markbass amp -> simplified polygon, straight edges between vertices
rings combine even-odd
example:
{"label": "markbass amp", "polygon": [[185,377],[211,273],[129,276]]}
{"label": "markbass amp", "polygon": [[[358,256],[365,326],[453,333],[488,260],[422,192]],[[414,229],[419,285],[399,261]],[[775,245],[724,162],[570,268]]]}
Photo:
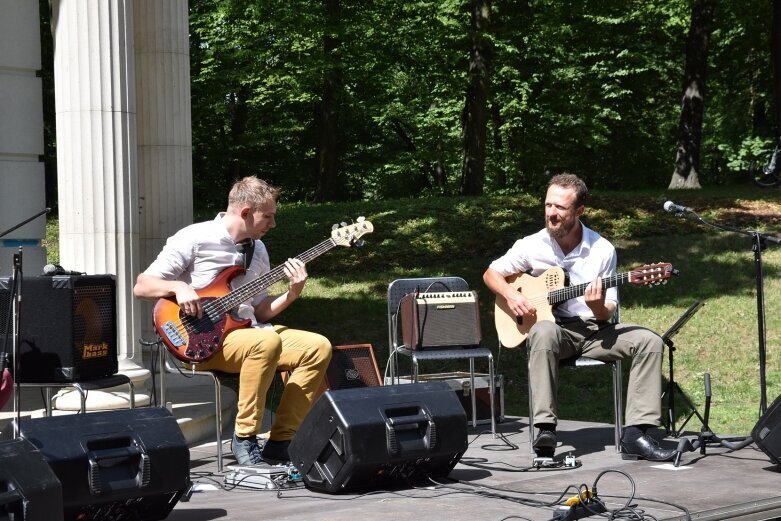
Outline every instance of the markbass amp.
{"label": "markbass amp", "polygon": [[[19,320],[19,374],[14,377],[18,383],[31,383],[75,382],[113,375],[118,369],[116,336],[115,291],[115,279],[113,275],[68,275],[64,276],[38,276],[22,278],[22,302]],[[9,347],[12,341],[12,327],[11,316],[13,279],[0,277],[0,344],[7,338]]]}
{"label": "markbass amp", "polygon": [[453,292],[439,292],[409,293],[401,299],[400,306],[402,338],[406,348],[413,350],[438,349],[460,347],[477,347],[481,341],[481,332],[477,291],[457,291]]}

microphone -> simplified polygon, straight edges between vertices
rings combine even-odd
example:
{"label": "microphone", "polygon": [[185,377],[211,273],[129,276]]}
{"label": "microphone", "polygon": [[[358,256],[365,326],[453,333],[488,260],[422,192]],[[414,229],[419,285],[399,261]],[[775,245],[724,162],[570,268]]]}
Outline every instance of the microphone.
{"label": "microphone", "polygon": [[48,264],[43,267],[42,273],[46,276],[65,275],[83,275],[84,272],[73,271],[64,269],[62,266],[55,264]]}
{"label": "microphone", "polygon": [[671,201],[666,201],[663,206],[663,209],[668,212],[683,213],[694,212],[691,208],[675,204]]}

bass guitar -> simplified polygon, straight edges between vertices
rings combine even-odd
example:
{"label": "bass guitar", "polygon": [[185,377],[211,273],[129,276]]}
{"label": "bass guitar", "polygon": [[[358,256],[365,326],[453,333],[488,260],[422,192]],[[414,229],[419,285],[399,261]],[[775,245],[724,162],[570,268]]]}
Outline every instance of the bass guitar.
{"label": "bass guitar", "polygon": [[[536,314],[532,316],[517,317],[509,308],[503,296],[497,296],[495,304],[495,324],[500,342],[504,347],[515,348],[525,341],[532,326],[539,321],[544,320],[554,321],[553,308],[564,301],[584,295],[588,282],[568,287],[566,272],[560,267],[552,267],[538,276],[533,276],[527,273],[511,276],[506,279],[509,285],[524,295],[536,307]],[[677,273],[670,263],[657,263],[636,268],[628,272],[602,278],[601,282],[604,289],[617,286],[627,282],[638,285],[657,285],[665,282],[672,275]]]}
{"label": "bass guitar", "polygon": [[[161,298],[156,302],[153,312],[154,327],[168,349],[180,360],[186,363],[205,362],[219,350],[226,335],[236,329],[248,327],[252,321],[234,316],[231,312],[241,304],[285,277],[283,266],[278,266],[261,276],[234,289],[230,285],[232,279],[245,271],[240,265],[224,269],[207,287],[195,291],[200,297],[203,311],[201,318],[184,314],[174,297]],[[352,246],[359,243],[358,239],[364,235],[373,232],[373,224],[359,217],[356,223],[335,228],[331,233],[331,237],[296,257],[306,263],[337,246]]]}

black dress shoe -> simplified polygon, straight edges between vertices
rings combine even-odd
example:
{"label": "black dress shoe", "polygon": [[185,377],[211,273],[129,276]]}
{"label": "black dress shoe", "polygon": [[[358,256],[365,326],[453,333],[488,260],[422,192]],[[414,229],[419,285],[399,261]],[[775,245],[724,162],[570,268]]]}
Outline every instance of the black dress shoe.
{"label": "black dress shoe", "polygon": [[664,449],[659,446],[655,439],[647,435],[644,435],[632,441],[621,441],[622,459],[631,460],[645,459],[645,460],[658,462],[671,461],[675,458],[676,450],[672,449]]}

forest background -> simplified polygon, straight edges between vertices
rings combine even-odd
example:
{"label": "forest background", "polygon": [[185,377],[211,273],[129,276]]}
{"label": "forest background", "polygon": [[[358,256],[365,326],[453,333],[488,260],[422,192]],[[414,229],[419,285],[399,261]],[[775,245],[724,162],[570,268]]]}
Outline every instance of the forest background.
{"label": "forest background", "polygon": [[[662,331],[696,298],[708,298],[710,314],[700,312],[702,323],[681,337],[680,376],[685,391],[700,405],[703,372],[722,374],[716,388],[724,416],[716,416],[717,427],[745,433],[756,420],[758,365],[751,251],[734,238],[702,237],[702,231],[657,213],[668,197],[738,226],[778,229],[778,191],[751,189],[746,171],[751,160],[768,156],[780,120],[781,1],[719,2],[715,0],[590,1],[390,0],[341,1],[189,0],[194,220],[208,219],[224,208],[226,192],[236,178],[257,174],[284,189],[279,228],[268,237],[274,265],[320,241],[327,224],[362,213],[379,225],[374,236],[365,239],[378,250],[358,257],[338,253],[313,269],[307,297],[284,316],[285,321],[325,332],[336,342],[364,340],[374,343],[382,363],[387,359],[384,290],[393,277],[446,274],[464,275],[481,293],[484,337],[493,346],[491,297],[479,281],[483,268],[520,235],[541,227],[541,195],[550,176],[566,170],[584,178],[595,194],[589,222],[619,246],[623,269],[654,261],[673,261],[693,277],[654,294],[622,292],[622,318]],[[47,0],[42,0],[47,205],[57,209],[52,56]],[[596,409],[565,399],[565,417],[611,421],[610,402],[600,379],[585,376],[563,391],[572,396],[593,396]],[[525,414],[523,357],[513,355],[505,373],[512,413]],[[767,253],[768,302],[781,290],[769,282],[779,273],[777,253]],[[772,350],[768,365],[771,400],[781,389],[779,364]],[[47,247],[56,262],[56,219],[52,219]],[[769,347],[776,347],[778,322],[772,316]],[[668,189],[703,188],[680,195]]]}

